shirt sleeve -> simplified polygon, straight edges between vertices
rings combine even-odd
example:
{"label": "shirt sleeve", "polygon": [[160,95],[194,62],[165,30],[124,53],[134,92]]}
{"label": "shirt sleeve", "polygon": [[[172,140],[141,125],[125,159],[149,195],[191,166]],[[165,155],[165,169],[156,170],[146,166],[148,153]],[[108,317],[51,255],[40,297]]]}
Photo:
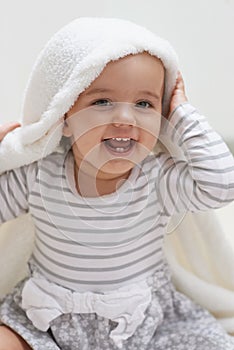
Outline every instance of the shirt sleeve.
{"label": "shirt sleeve", "polygon": [[199,113],[195,108],[188,103],[181,105],[173,112],[168,121],[163,121],[161,133],[161,140],[168,143],[172,151],[180,149],[180,154],[175,156],[168,152],[162,152],[159,156],[160,168],[157,182],[158,194],[167,215],[171,215],[183,211],[190,211],[195,212],[201,210],[206,210],[212,208],[218,208],[234,200],[234,161],[233,156],[220,136],[210,126],[206,118]]}
{"label": "shirt sleeve", "polygon": [[3,173],[0,177],[0,224],[19,216],[20,215],[28,212],[29,207],[28,204],[28,196],[31,189],[36,178],[37,167],[37,163],[32,163],[31,165],[25,166]]}

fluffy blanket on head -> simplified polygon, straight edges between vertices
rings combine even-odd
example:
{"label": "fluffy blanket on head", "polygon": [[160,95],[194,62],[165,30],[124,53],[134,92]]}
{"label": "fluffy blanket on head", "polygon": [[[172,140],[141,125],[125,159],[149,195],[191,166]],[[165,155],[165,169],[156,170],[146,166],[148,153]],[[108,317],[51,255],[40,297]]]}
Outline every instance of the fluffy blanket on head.
{"label": "fluffy blanket on head", "polygon": [[[167,114],[171,94],[175,84],[178,68],[177,56],[169,43],[143,28],[124,20],[92,18],[84,18],[73,21],[53,36],[39,56],[35,64],[26,89],[23,103],[22,116],[22,126],[6,136],[0,146],[0,174],[4,172],[40,159],[53,152],[59,145],[61,139],[63,123],[61,122],[64,115],[71,107],[79,96],[102,71],[107,63],[125,56],[146,51],[162,60],[165,68],[165,88],[163,102],[163,115]],[[213,210],[205,213],[191,214],[189,213],[182,217],[173,217],[169,231],[165,238],[165,251],[172,273],[173,279],[177,288],[209,310],[215,315],[228,332],[234,332],[234,245],[231,233],[224,230]],[[27,271],[26,263],[32,251],[34,234],[34,227],[30,215],[26,214],[4,224],[0,227],[0,296],[4,296],[20,280],[26,275]]]}

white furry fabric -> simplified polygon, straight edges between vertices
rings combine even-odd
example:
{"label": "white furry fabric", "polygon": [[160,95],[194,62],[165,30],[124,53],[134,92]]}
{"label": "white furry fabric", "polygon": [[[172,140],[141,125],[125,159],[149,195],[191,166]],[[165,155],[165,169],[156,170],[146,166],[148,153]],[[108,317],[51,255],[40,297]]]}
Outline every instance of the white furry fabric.
{"label": "white furry fabric", "polygon": [[2,297],[10,291],[11,291],[14,286],[27,275],[27,262],[32,252],[33,245],[34,241],[34,228],[31,217],[27,214],[5,223],[0,227],[0,264],[1,268],[0,277],[0,298]]}
{"label": "white furry fabric", "polygon": [[[109,61],[131,54],[147,51],[161,59],[165,67],[165,90],[163,104],[163,114],[167,113],[171,94],[176,78],[178,67],[177,56],[168,42],[157,37],[146,29],[124,20],[93,18],[81,18],[70,23],[53,36],[39,56],[32,71],[25,93],[22,111],[22,127],[7,135],[0,146],[0,173],[33,162],[53,152],[58,145],[61,138],[63,125],[61,118],[68,111],[82,91],[98,76]],[[187,214],[183,219],[173,234],[166,236],[165,252],[172,270],[174,282],[179,289],[211,311],[229,332],[234,332],[234,276],[233,272],[234,264],[234,247],[231,243],[231,236],[226,234],[218,224],[216,216],[213,212],[195,214]],[[13,287],[16,282],[24,277],[26,273],[26,261],[30,255],[33,243],[33,225],[29,215],[25,215],[2,225],[0,231],[0,261],[1,271],[0,296],[4,295]],[[172,220],[173,225],[177,224],[178,217]]]}
{"label": "white furry fabric", "polygon": [[218,216],[216,211],[212,210],[207,212],[199,212],[195,214],[188,213],[184,216],[173,217],[170,224],[171,228],[167,228],[171,234],[166,235],[165,240],[165,253],[172,272],[173,281],[178,290],[189,296],[199,304],[210,311],[218,320],[227,332],[234,335],[234,244],[233,227],[225,227],[224,222],[225,218],[231,220],[231,214],[234,209],[234,202],[221,209],[222,216]]}
{"label": "white furry fabric", "polygon": [[163,102],[163,115],[167,114],[172,90],[175,84],[178,68],[177,56],[170,44],[165,40],[155,35],[146,29],[128,21],[108,18],[81,18],[71,22],[55,34],[49,41],[40,54],[33,68],[25,93],[22,111],[22,127],[15,130],[7,135],[0,146],[0,172],[24,165],[40,159],[53,152],[60,142],[63,123],[61,119],[74,103],[78,97],[102,71],[108,62],[115,60],[130,54],[134,54],[146,51],[160,58],[165,68],[165,88]]}

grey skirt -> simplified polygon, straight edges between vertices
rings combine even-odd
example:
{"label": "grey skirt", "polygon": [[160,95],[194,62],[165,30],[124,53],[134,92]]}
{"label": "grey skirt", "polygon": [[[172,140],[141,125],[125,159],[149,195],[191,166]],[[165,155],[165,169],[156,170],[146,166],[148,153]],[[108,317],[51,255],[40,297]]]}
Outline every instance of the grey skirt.
{"label": "grey skirt", "polygon": [[[122,349],[125,350],[234,350],[234,338],[226,334],[218,322],[206,311],[182,294],[176,291],[172,283],[167,268],[157,271],[147,282],[152,286],[152,300],[146,311],[144,320],[132,336],[123,342]],[[13,292],[5,297],[0,306],[0,323],[4,324],[11,328],[17,333],[35,350],[117,350],[119,349],[110,337],[110,332],[116,327],[116,323],[106,318],[99,316],[95,313],[85,314],[64,314],[51,321],[49,331],[43,332],[34,327],[20,306],[21,304],[21,292],[25,282],[24,281],[17,285]]]}

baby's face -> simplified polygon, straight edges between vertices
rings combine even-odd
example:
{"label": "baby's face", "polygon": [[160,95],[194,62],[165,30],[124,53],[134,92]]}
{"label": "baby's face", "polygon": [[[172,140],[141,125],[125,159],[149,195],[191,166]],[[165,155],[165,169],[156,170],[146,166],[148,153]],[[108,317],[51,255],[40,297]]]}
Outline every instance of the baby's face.
{"label": "baby's face", "polygon": [[160,60],[146,53],[131,55],[109,63],[98,78],[81,94],[74,105],[67,114],[66,126],[64,128],[64,135],[72,137],[72,149],[77,167],[90,174],[94,172],[96,176],[108,177],[113,176],[124,176],[138,163],[145,158],[154,147],[157,140],[160,128],[162,99],[164,86],[164,68]]}

